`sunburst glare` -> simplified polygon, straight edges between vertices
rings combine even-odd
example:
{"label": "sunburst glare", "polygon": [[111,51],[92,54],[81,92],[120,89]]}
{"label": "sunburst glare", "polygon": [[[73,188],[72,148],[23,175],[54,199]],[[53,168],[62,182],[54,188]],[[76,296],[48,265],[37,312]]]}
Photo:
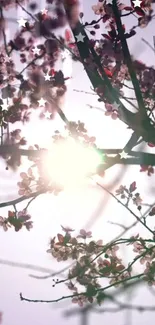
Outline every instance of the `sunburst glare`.
{"label": "sunburst glare", "polygon": [[93,147],[86,146],[72,138],[68,137],[65,141],[59,141],[59,143],[53,143],[50,148],[49,152],[44,162],[44,167],[46,172],[46,176],[50,177],[51,181],[63,187],[64,189],[81,185],[86,182],[88,176],[90,176],[96,172],[97,167],[101,162],[101,157],[99,153]]}

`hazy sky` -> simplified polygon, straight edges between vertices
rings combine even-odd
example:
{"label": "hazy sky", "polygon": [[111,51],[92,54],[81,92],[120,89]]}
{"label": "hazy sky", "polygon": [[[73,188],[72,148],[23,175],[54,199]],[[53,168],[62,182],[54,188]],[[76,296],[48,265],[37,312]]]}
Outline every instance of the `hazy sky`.
{"label": "hazy sky", "polygon": [[[46,252],[50,238],[61,231],[60,225],[69,225],[77,231],[89,223],[95,239],[102,239],[106,242],[110,240],[121,231],[107,222],[109,220],[129,225],[134,221],[130,214],[100,189],[93,186],[87,186],[83,189],[79,188],[70,192],[63,193],[57,197],[49,195],[44,195],[35,200],[30,206],[29,211],[33,216],[34,228],[29,232],[22,230],[16,234],[12,229],[5,233],[0,229],[0,244],[1,248],[0,261],[3,259],[18,262],[38,265],[55,270],[62,268],[65,264],[55,262]],[[4,314],[3,325],[77,325],[81,323],[77,315],[73,318],[64,318],[64,311],[72,308],[70,300],[51,305],[41,304],[32,304],[20,301],[19,296],[20,291],[25,296],[34,299],[54,299],[70,293],[63,284],[52,288],[52,279],[46,280],[38,280],[31,278],[28,274],[44,275],[30,270],[15,268],[0,264],[0,309]],[[64,110],[69,120],[80,120],[85,122],[89,133],[97,137],[97,143],[100,147],[123,148],[130,134],[125,125],[119,121],[113,121],[109,118],[100,110],[89,110],[87,103],[102,108],[102,104],[97,101],[96,96],[87,95],[72,91],[76,89],[90,91],[90,84],[82,66],[78,63],[73,63],[73,77],[68,89]],[[115,187],[121,184],[129,184],[136,179],[138,189],[145,202],[152,203],[154,199],[155,188],[153,175],[150,180],[145,174],[139,172],[139,167],[130,167],[121,178],[120,167],[116,166],[107,172],[104,184],[112,184],[116,181]],[[64,128],[59,116],[52,125],[52,131],[50,122],[37,121],[35,115],[29,124],[23,128],[23,133],[32,145],[36,143],[41,144],[46,143],[53,130]],[[155,61],[155,55],[141,40],[142,36],[153,45],[153,30],[155,25],[153,21],[147,28],[139,30],[136,36],[129,40],[129,45],[133,55],[151,66]],[[10,171],[5,171],[5,163],[0,160],[0,203],[18,197],[16,184],[19,179],[19,172],[14,174]],[[124,313],[110,314],[95,314],[91,313],[88,325],[94,325],[94,322],[109,324],[127,325]],[[139,304],[153,303],[154,299],[148,289],[140,288],[134,292],[133,301]],[[147,313],[139,314],[135,312],[132,316],[132,325],[154,325],[153,314]],[[94,18],[93,13],[90,8],[96,2],[91,0],[85,0],[83,4],[86,21]],[[129,16],[126,20],[127,29],[137,21]],[[133,233],[139,232],[143,235],[149,235],[139,226]],[[0,210],[0,215],[7,216],[8,208]],[[25,207],[25,202],[18,205],[19,210]],[[124,258],[127,259],[127,255],[124,251]],[[24,16],[21,10],[18,14]],[[43,2],[40,9],[44,8]],[[96,219],[92,218],[96,213]]]}

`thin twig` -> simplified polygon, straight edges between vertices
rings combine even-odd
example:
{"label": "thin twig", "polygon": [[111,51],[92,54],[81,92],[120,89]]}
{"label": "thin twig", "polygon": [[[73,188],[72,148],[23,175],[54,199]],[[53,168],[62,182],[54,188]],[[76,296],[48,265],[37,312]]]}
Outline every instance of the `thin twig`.
{"label": "thin twig", "polygon": [[129,211],[137,220],[139,222],[154,236],[155,232],[150,229],[141,219],[141,218],[138,217],[130,208],[126,206],[112,193],[102,185],[97,182],[96,183],[97,185],[103,189],[108,193],[119,203]]}
{"label": "thin twig", "polygon": [[21,8],[26,14],[27,12],[27,16],[28,15],[34,20],[37,22],[38,22],[38,20],[35,16],[34,18],[34,15],[33,15],[23,7],[21,3],[17,0],[16,1],[16,2]]}
{"label": "thin twig", "polygon": [[[20,294],[20,297],[21,301],[25,301],[35,303],[55,303],[60,301],[63,300],[80,296],[86,294],[86,292],[82,292],[80,293],[76,293],[71,295],[63,296],[57,299],[48,300],[38,299],[30,299],[23,296],[21,292]],[[105,287],[100,288],[95,291],[99,292],[103,292],[117,285],[132,281],[134,282],[127,284],[126,288],[138,282],[139,284],[140,278],[142,278],[144,275],[144,273],[141,273],[139,274],[129,278],[125,278],[121,280],[117,281],[116,282]],[[137,280],[135,281],[132,280]]]}
{"label": "thin twig", "polygon": [[141,38],[142,41],[148,46],[149,46],[149,47],[155,54],[155,49],[152,47],[150,43],[143,38]]}

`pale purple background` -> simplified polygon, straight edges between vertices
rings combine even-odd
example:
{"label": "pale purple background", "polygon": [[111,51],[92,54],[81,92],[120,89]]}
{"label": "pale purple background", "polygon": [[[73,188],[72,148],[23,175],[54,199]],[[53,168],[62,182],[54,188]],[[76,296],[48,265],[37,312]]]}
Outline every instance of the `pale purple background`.
{"label": "pale purple background", "polygon": [[[0,229],[0,245],[1,249],[0,260],[7,260],[38,265],[55,270],[65,267],[66,263],[57,263],[46,252],[50,238],[61,231],[60,225],[69,225],[77,231],[89,222],[95,239],[103,239],[106,243],[119,233],[120,229],[109,224],[108,220],[119,222],[130,225],[134,220],[128,212],[102,191],[92,186],[81,189],[74,190],[70,193],[64,193],[57,197],[43,195],[31,204],[29,211],[33,216],[34,228],[29,232],[23,230],[17,233],[10,229],[6,234]],[[43,275],[47,274],[19,268],[14,268],[0,264],[0,310],[4,312],[3,325],[57,325],[75,325],[80,324],[80,317],[64,318],[64,311],[76,307],[68,300],[52,305],[21,302],[18,294],[22,292],[24,296],[34,299],[54,299],[70,293],[63,284],[52,288],[52,279],[46,280],[38,280],[31,278],[28,274]],[[102,108],[102,104],[97,102],[96,96],[73,92],[73,89],[91,91],[89,82],[82,66],[78,63],[73,63],[73,78],[68,88],[64,110],[68,118],[86,122],[89,133],[96,136],[98,145],[109,148],[123,148],[130,134],[125,125],[118,121],[113,121],[109,118],[104,116],[103,112],[99,110],[89,110],[87,103]],[[129,324],[136,325],[154,325],[154,314],[148,312],[141,314],[133,312],[131,321],[125,311],[121,313],[99,315],[91,313],[89,319],[89,324],[99,323],[125,325]],[[129,167],[121,180],[120,176],[115,185],[128,184],[135,180],[145,203],[153,203],[155,190],[153,175],[150,180],[145,174],[139,173],[139,167]],[[138,34],[128,41],[132,54],[137,58],[150,65],[154,65],[155,59],[154,53],[140,40],[142,36],[153,45],[153,30],[155,25],[154,20],[146,29],[138,29]],[[19,172],[14,174],[10,171],[5,171],[5,163],[0,160],[0,203],[18,197],[16,184],[19,179]],[[52,133],[50,122],[39,122],[34,114],[30,124],[23,127],[23,135],[25,134],[31,144],[39,143],[44,144]],[[140,288],[134,291],[132,301],[137,304],[153,304],[155,299],[150,293],[148,289]],[[85,0],[83,4],[85,16],[85,21],[95,18],[90,7],[96,2],[91,0]],[[114,181],[119,174],[120,167],[115,166],[112,170],[108,170],[104,183],[108,184]],[[62,122],[58,117],[52,125],[52,130],[64,128]],[[125,21],[127,29],[137,22],[135,18],[128,17]],[[139,227],[131,232],[135,235],[138,231],[145,236],[149,235],[143,228]],[[0,210],[0,215],[7,215],[8,208]],[[123,251],[125,261],[129,260],[130,255]],[[7,36],[15,28],[15,24],[11,24]],[[131,302],[131,297],[127,295],[122,299]],[[22,203],[18,205],[18,209],[22,209],[26,205]],[[44,9],[44,3],[41,3],[39,9]],[[19,11],[18,16],[24,16],[23,12]],[[155,225],[152,218],[150,224]],[[10,14],[15,17],[15,11]],[[42,135],[39,128],[43,130]]]}

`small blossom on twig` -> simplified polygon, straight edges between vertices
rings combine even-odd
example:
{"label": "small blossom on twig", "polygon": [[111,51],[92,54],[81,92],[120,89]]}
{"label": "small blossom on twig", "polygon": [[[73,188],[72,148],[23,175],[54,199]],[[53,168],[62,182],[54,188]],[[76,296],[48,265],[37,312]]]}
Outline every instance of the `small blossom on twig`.
{"label": "small blossom on twig", "polygon": [[84,239],[93,237],[92,236],[92,232],[90,231],[86,232],[83,228],[82,230],[81,228],[80,233],[77,237],[78,238],[83,238]]}

